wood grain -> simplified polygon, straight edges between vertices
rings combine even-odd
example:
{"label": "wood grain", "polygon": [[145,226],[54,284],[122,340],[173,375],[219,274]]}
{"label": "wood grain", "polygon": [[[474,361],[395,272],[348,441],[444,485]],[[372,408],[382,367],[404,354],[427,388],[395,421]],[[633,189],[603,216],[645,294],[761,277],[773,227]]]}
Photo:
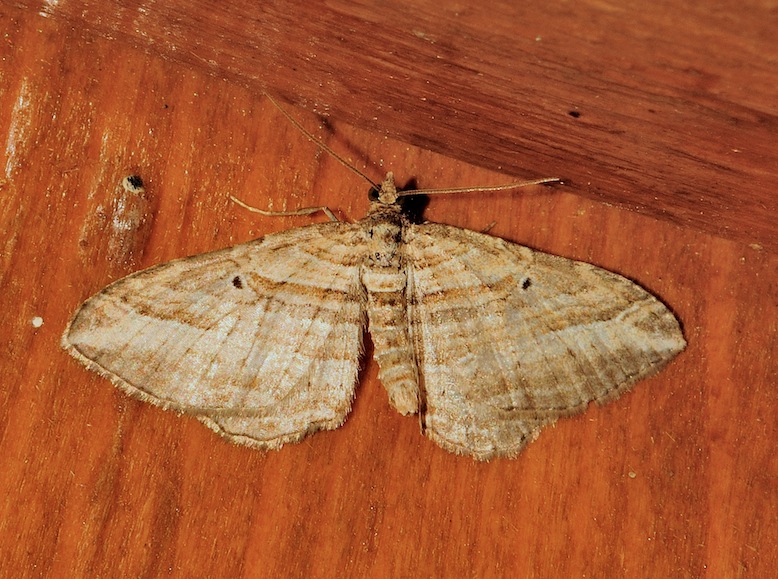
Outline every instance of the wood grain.
{"label": "wood grain", "polygon": [[264,2],[237,0],[226,5],[192,0],[182,2],[81,0],[45,4],[44,12],[118,41],[128,42],[219,78],[230,78],[259,94],[267,89],[320,114],[476,165],[520,176],[559,175],[580,194],[619,205],[720,236],[777,248],[778,185],[774,89],[778,82],[778,48],[769,4],[754,3],[750,10],[730,1],[689,7],[663,1],[648,11],[642,2],[585,2],[540,8],[493,1],[487,10],[464,4],[443,5],[433,0],[417,0],[413,4],[354,0],[311,4],[301,0]]}
{"label": "wood grain", "polygon": [[[778,350],[775,124],[776,49],[770,4],[722,2],[693,8],[584,2],[541,8],[459,9],[389,3],[265,4],[254,13],[238,2],[219,10],[208,4],[97,4],[64,1],[0,6],[6,32],[0,47],[0,134],[2,138],[0,291],[5,339],[0,364],[0,568],[19,576],[447,575],[596,576],[769,576],[778,564],[778,465],[773,458],[778,402],[772,353]],[[593,409],[550,430],[515,460],[482,464],[451,455],[420,436],[417,423],[390,410],[373,363],[364,365],[353,411],[343,428],[267,454],[228,444],[196,422],[127,398],[99,377],[85,371],[57,346],[60,335],[78,302],[136,267],[110,261],[107,212],[123,177],[138,173],[146,184],[150,227],[139,244],[127,244],[138,267],[218,248],[321,218],[258,218],[228,202],[228,193],[256,206],[279,209],[326,204],[342,219],[362,217],[367,209],[366,185],[313,147],[259,95],[262,88],[304,105],[291,109],[297,118],[378,180],[389,169],[422,187],[502,183],[506,174],[566,177],[567,187],[521,195],[467,195],[432,199],[427,218],[479,230],[496,220],[492,234],[619,272],[657,294],[681,319],[689,346],[666,370],[607,407]]]}

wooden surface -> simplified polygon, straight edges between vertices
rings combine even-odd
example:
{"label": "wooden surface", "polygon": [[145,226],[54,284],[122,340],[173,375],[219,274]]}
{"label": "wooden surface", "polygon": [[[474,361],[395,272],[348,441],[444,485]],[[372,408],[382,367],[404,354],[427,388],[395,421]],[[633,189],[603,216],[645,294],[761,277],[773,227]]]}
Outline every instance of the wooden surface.
{"label": "wooden surface", "polygon": [[337,1],[317,4],[301,0],[266,2],[241,0],[228,3],[82,0],[46,2],[42,11],[64,19],[76,29],[88,29],[201,71],[251,87],[255,95],[267,90],[331,118],[487,168],[529,177],[541,168],[549,174],[563,177],[578,194],[620,205],[716,235],[778,249],[776,149],[775,85],[778,81],[774,7],[726,2],[706,2],[697,7],[677,7],[677,3],[601,2],[560,3],[540,9],[514,2],[489,2],[489,8],[427,0],[410,3]]}
{"label": "wooden surface", "polygon": [[[538,9],[496,4],[490,9],[384,2],[372,4],[233,3],[222,10],[203,4],[61,2],[0,5],[4,34],[0,50],[2,286],[4,348],[0,363],[0,571],[7,576],[535,576],[767,577],[778,566],[778,467],[775,457],[778,278],[776,105],[777,51],[770,3],[708,2],[697,10],[657,4],[582,2]],[[106,381],[82,368],[59,348],[60,334],[77,304],[115,279],[142,267],[247,240],[322,217],[262,218],[229,203],[228,193],[259,207],[279,209],[326,204],[342,219],[359,219],[367,210],[366,185],[303,139],[261,95],[262,88],[303,105],[288,108],[304,124],[377,180],[389,169],[422,187],[501,183],[515,177],[564,176],[565,186],[512,194],[444,196],[430,201],[427,218],[479,230],[496,221],[491,233],[553,253],[587,261],[628,276],[661,297],[680,317],[689,346],[667,369],[615,403],[558,423],[515,459],[479,463],[447,453],[420,435],[417,421],[390,411],[373,362],[366,359],[353,412],[344,427],[267,454],[228,444],[196,422],[125,397]],[[144,178],[148,197],[135,199],[135,215],[122,203],[121,179],[133,173]]]}

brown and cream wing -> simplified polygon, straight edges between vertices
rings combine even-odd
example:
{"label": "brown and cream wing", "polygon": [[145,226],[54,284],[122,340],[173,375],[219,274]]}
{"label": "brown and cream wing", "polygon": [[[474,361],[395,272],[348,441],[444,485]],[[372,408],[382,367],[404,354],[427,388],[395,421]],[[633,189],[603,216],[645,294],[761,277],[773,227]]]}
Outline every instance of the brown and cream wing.
{"label": "brown and cream wing", "polygon": [[447,449],[485,459],[498,455],[512,455],[558,417],[582,411],[591,400],[601,403],[619,395],[636,381],[656,372],[686,346],[676,318],[663,304],[632,281],[594,266],[531,250],[491,236],[444,225],[431,223],[411,226],[406,235],[406,252],[411,300],[409,316],[426,405],[424,422],[428,435]]}
{"label": "brown and cream wing", "polygon": [[341,223],[327,223],[285,231],[249,243],[156,266],[121,279],[86,301],[75,315],[63,337],[63,346],[83,363],[107,377],[126,392],[158,405],[193,414],[218,432],[245,444],[270,448],[299,439],[309,432],[341,425],[350,409],[356,384],[365,318],[365,295],[358,277],[363,248],[359,226]]}

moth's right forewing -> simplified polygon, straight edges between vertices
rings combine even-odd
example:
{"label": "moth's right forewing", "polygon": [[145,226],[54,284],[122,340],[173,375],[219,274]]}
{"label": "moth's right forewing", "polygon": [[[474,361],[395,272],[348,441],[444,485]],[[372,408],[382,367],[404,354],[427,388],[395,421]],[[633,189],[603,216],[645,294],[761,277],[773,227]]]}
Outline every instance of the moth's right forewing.
{"label": "moth's right forewing", "polygon": [[193,414],[215,429],[239,442],[272,448],[319,429],[339,427],[350,409],[357,378],[365,320],[365,295],[358,276],[364,249],[359,226],[342,223],[327,223],[290,230],[234,247],[163,264],[121,279],[85,302],[74,317],[62,340],[70,353],[132,395],[161,406]]}

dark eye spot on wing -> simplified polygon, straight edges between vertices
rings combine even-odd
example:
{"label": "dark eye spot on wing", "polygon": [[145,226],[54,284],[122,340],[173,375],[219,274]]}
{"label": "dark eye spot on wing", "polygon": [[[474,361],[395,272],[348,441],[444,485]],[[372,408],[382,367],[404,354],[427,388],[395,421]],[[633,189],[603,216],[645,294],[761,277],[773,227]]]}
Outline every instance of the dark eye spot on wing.
{"label": "dark eye spot on wing", "polygon": [[243,289],[243,284],[242,280],[239,276],[235,276],[232,280],[232,284],[235,288],[239,289]]}
{"label": "dark eye spot on wing", "polygon": [[522,288],[523,290],[527,290],[531,285],[532,283],[530,278],[526,278],[522,283]]}

